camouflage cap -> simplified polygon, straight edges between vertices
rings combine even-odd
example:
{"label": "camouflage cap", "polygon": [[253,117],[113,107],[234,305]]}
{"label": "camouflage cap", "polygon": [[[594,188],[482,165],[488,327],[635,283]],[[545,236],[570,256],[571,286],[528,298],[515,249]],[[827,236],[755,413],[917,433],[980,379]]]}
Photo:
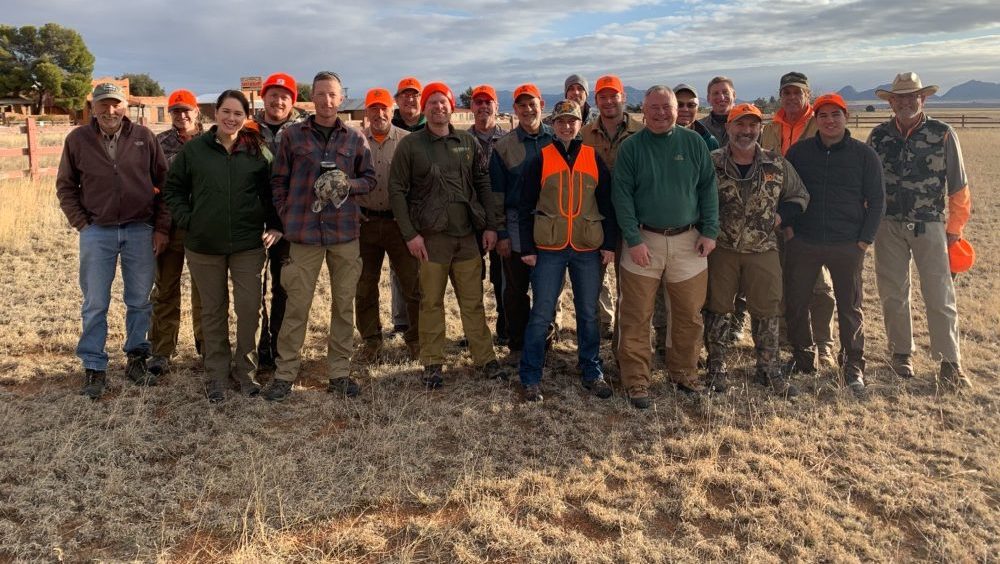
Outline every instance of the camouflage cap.
{"label": "camouflage cap", "polygon": [[100,83],[94,89],[92,95],[92,101],[95,102],[106,99],[115,99],[121,102],[127,102],[127,99],[123,89],[112,83]]}
{"label": "camouflage cap", "polygon": [[551,116],[553,120],[566,116],[570,116],[582,121],[582,114],[580,106],[574,101],[566,99],[555,104],[553,112]]}

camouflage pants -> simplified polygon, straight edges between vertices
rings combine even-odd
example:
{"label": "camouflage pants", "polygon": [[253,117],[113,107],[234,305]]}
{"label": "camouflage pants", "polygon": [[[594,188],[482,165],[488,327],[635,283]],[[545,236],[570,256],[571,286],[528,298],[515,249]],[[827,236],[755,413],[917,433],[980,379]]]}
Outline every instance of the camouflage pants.
{"label": "camouflage pants", "polygon": [[[765,373],[769,378],[779,377],[780,372],[779,326],[780,316],[762,318],[751,315],[751,332],[755,347],[756,371]],[[706,343],[708,355],[708,369],[709,375],[724,374],[728,371],[726,360],[728,355],[728,333],[730,325],[726,315],[706,312],[705,317],[706,329]]]}

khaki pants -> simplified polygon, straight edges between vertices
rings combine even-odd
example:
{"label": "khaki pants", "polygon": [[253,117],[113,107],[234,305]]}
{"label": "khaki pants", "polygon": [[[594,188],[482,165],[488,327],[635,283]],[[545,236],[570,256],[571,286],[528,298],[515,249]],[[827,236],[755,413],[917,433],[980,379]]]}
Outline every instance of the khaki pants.
{"label": "khaki pants", "polygon": [[460,311],[462,325],[474,363],[478,366],[482,366],[496,359],[491,334],[486,322],[483,300],[482,261],[475,243],[475,235],[456,237],[440,234],[425,236],[425,240],[431,260],[421,264],[419,274],[421,296],[419,322],[420,362],[425,366],[445,364],[444,350],[446,330],[444,299],[447,282],[450,277]]}
{"label": "khaki pants", "polygon": [[354,300],[362,267],[358,239],[346,243],[324,246],[306,245],[291,243],[288,262],[282,267],[281,284],[287,294],[287,303],[278,340],[275,378],[287,381],[294,381],[298,374],[301,362],[301,351],[305,338],[308,319],[318,277],[324,261],[327,265],[331,289],[331,309],[327,345],[328,378],[348,376],[354,336]]}
{"label": "khaki pants", "polygon": [[875,242],[875,266],[877,287],[882,304],[890,352],[898,354],[912,354],[914,348],[910,299],[911,295],[910,272],[911,257],[917,268],[927,317],[931,355],[936,360],[959,362],[961,358],[959,340],[957,303],[949,264],[945,226],[940,222],[924,222],[925,232],[918,234],[910,226],[914,224],[887,219],[881,223]]}
{"label": "khaki pants", "polygon": [[[181,309],[181,278],[185,256],[183,243],[186,231],[172,225],[168,247],[156,257],[156,272],[153,290],[150,297],[153,307],[149,338],[151,345],[151,351],[154,356],[171,357],[176,351],[180,327]],[[203,342],[200,313],[201,307],[200,298],[197,287],[192,276],[191,285],[191,309],[192,323],[195,342],[199,344]]]}
{"label": "khaki pants", "polygon": [[[707,259],[698,256],[695,246],[699,233],[693,229],[684,233],[668,237],[644,231],[640,232],[642,239],[649,249],[652,257],[649,267],[641,267],[633,262],[627,248],[623,251],[621,261],[618,318],[619,335],[615,345],[617,351],[623,385],[633,394],[643,392],[649,387],[651,358],[650,325],[656,293],[665,287],[671,306],[671,346],[667,361],[668,375],[673,382],[692,385],[697,379],[697,362],[702,343],[703,323],[701,311],[705,303],[707,290]],[[661,279],[665,276],[667,281],[664,286]]]}
{"label": "khaki pants", "polygon": [[717,247],[708,257],[709,271],[709,288],[706,309],[713,313],[723,315],[733,313],[735,309],[734,304],[737,294],[746,295],[747,308],[751,316],[759,318],[779,317],[782,294],[782,270],[777,250],[758,253],[741,253],[728,249]]}
{"label": "khaki pants", "polygon": [[[225,380],[230,374],[231,363],[235,364],[235,376],[239,379],[252,378],[257,368],[257,357],[256,346],[260,324],[261,310],[262,273],[265,257],[263,247],[229,255],[210,255],[187,251],[188,267],[200,291],[204,362],[207,377],[211,380]],[[232,352],[229,336],[229,280],[232,281],[234,307],[236,315],[236,349]]]}

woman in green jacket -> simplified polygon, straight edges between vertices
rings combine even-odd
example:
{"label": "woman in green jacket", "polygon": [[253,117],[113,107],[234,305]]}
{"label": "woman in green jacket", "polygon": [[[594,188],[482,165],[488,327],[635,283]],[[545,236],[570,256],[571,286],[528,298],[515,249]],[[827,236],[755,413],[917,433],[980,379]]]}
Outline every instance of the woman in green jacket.
{"label": "woman in green jacket", "polygon": [[[273,205],[269,180],[272,157],[258,131],[246,123],[250,108],[246,98],[240,91],[226,90],[216,101],[215,125],[206,133],[186,144],[172,163],[164,191],[174,221],[187,232],[185,244],[189,269],[202,296],[202,320],[208,400],[213,403],[224,401],[232,363],[235,367],[233,376],[244,395],[256,395],[260,388],[255,378],[257,360],[256,347],[261,311],[262,271],[265,259],[265,250],[281,238],[281,225]],[[231,279],[236,317],[236,349],[232,352],[229,336],[229,283]]]}

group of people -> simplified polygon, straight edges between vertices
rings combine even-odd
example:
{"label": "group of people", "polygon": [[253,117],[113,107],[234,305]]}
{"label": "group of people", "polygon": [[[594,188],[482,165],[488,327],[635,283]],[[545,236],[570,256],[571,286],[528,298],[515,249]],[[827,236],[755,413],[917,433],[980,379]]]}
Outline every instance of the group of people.
{"label": "group of people", "polygon": [[[120,258],[126,309],[126,376],[137,385],[153,385],[169,367],[180,329],[180,279],[185,258],[191,277],[195,346],[204,359],[207,398],[219,403],[232,388],[276,402],[288,397],[299,372],[307,322],[322,264],[327,263],[331,292],[326,368],[330,391],[352,397],[360,392],[351,366],[379,363],[384,349],[378,285],[386,255],[392,271],[392,318],[411,358],[423,364],[422,382],[429,390],[443,386],[445,374],[445,289],[451,279],[467,346],[479,374],[506,381],[516,366],[526,401],[540,401],[545,356],[560,324],[566,273],[572,286],[581,387],[601,399],[613,396],[600,353],[601,338],[611,338],[622,391],[635,408],[649,408],[653,338],[665,355],[667,379],[683,394],[723,393],[728,387],[728,349],[738,340],[747,311],[755,353],[755,380],[787,398],[798,393],[791,376],[840,365],[845,385],[860,396],[865,388],[862,269],[871,246],[894,373],[914,377],[909,264],[917,264],[930,332],[930,351],[944,385],[969,386],[961,365],[955,293],[948,258],[949,245],[960,239],[972,207],[958,140],[952,127],[925,114],[924,101],[937,89],[904,72],[877,95],[889,102],[895,116],[874,129],[865,143],[847,130],[849,107],[837,93],[813,98],[806,75],[792,71],[779,79],[780,107],[769,123],[753,104],[737,104],[733,81],[717,76],[707,84],[709,114],[698,120],[699,93],[689,85],[650,87],[642,100],[642,122],[625,112],[626,90],[614,74],[598,78],[591,99],[589,82],[577,73],[565,79],[565,97],[544,117],[545,101],[535,84],[522,84],[513,91],[517,125],[507,133],[497,124],[498,96],[490,84],[472,90],[473,125],[466,131],[451,125],[456,97],[445,83],[403,78],[393,94],[380,87],[366,92],[364,129],[348,126],[337,114],[344,97],[340,76],[324,70],[312,79],[313,116],[296,110],[297,82],[284,72],[268,76],[260,93],[265,107],[255,116],[242,92],[228,89],[216,101],[213,127],[203,132],[195,95],[183,89],[168,98],[173,127],[157,136],[127,119],[127,97],[116,84],[97,84],[92,95],[93,122],[69,133],[56,180],[60,205],[79,233],[83,329],[77,350],[85,371],[81,394],[99,399],[107,383],[107,313],[116,266]],[[496,336],[487,324],[484,295],[487,255],[497,310]],[[230,283],[236,319],[235,349],[229,333]],[[830,331],[836,309],[841,347],[835,355]],[[792,350],[789,362],[780,358],[783,339]],[[504,343],[510,354],[499,359],[494,343]],[[705,371],[698,364],[703,345],[708,351]],[[274,373],[263,389],[257,375]],[[617,297],[607,290],[614,275]],[[363,343],[354,351],[355,328]]]}

